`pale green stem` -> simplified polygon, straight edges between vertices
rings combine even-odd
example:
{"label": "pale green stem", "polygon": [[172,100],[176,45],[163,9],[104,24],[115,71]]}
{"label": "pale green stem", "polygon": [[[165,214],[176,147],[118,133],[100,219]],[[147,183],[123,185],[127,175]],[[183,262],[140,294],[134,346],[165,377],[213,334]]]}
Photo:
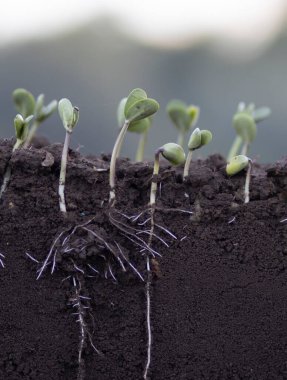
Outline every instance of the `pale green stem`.
{"label": "pale green stem", "polygon": [[12,152],[13,152],[18,149],[19,149],[23,142],[22,140],[18,139],[17,139],[15,144],[14,144]]}
{"label": "pale green stem", "polygon": [[115,203],[116,199],[115,190],[115,186],[116,166],[116,161],[119,155],[124,138],[130,123],[128,120],[124,120],[126,121],[121,129],[114,146],[112,153],[110,164],[110,173],[109,177],[110,193],[109,202],[111,207],[113,207]]}
{"label": "pale green stem", "polygon": [[252,162],[253,161],[249,160],[248,167],[246,175],[245,187],[244,188],[244,203],[248,203],[250,199],[250,182],[251,178]]}
{"label": "pale green stem", "polygon": [[65,189],[66,171],[67,165],[68,151],[70,143],[71,137],[71,131],[66,130],[66,133],[65,140],[62,153],[61,164],[61,165],[58,194],[59,194],[59,201],[60,211],[64,212],[65,213],[67,212],[66,208],[65,197]]}
{"label": "pale green stem", "polygon": [[184,168],[183,178],[184,180],[188,177],[190,165],[191,164],[192,156],[193,151],[191,150],[189,150],[186,160]]}
{"label": "pale green stem", "polygon": [[[1,199],[3,194],[6,190],[11,178],[12,169],[11,168],[10,162],[8,162],[3,178],[2,187],[1,185],[0,192],[0,199]],[[17,139],[16,142],[13,147],[12,153],[19,148],[22,144],[22,140]]]}
{"label": "pale green stem", "polygon": [[184,147],[185,134],[181,129],[179,132],[177,143],[179,145],[182,147]]}
{"label": "pale green stem", "polygon": [[248,152],[249,147],[249,143],[248,142],[244,142],[241,153],[241,155],[245,155],[246,156]]}
{"label": "pale green stem", "polygon": [[145,132],[141,134],[136,155],[135,161],[138,162],[142,162],[144,158],[145,144],[146,146],[147,138],[147,131],[145,131]]}
{"label": "pale green stem", "polygon": [[239,136],[237,136],[234,141],[231,147],[227,157],[227,162],[230,162],[233,157],[236,156],[239,150],[242,143],[242,138]]}
{"label": "pale green stem", "polygon": [[34,122],[31,127],[29,131],[28,135],[23,147],[26,149],[29,148],[29,147],[31,144],[37,130],[40,124],[38,121],[34,121]]}
{"label": "pale green stem", "polygon": [[157,184],[157,176],[156,178],[154,177],[158,175],[159,171],[159,158],[161,151],[161,149],[160,149],[156,151],[155,155],[154,164],[153,177],[151,186],[150,199],[150,206],[153,208],[155,205],[156,200]]}

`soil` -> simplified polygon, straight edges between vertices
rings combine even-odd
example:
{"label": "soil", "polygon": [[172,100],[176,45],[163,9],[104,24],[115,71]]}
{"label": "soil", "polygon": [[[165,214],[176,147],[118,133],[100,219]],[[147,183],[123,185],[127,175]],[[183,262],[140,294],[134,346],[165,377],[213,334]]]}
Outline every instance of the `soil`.
{"label": "soil", "polygon": [[[12,178],[0,204],[0,251],[5,268],[0,268],[0,380],[54,380],[77,379],[79,370],[78,357],[80,338],[80,327],[71,301],[74,295],[73,277],[80,284],[83,303],[87,308],[85,314],[87,327],[94,345],[102,354],[96,353],[87,339],[83,349],[83,371],[85,380],[105,380],[142,379],[147,347],[145,284],[131,268],[124,273],[117,257],[95,238],[95,233],[115,251],[118,246],[142,276],[146,278],[144,251],[130,239],[123,224],[143,231],[137,235],[147,242],[148,236],[147,206],[152,172],[152,163],[133,164],[128,159],[119,160],[117,167],[117,197],[116,210],[111,214],[108,207],[108,170],[110,156],[84,157],[77,152],[70,150],[66,186],[67,218],[59,212],[57,189],[62,144],[40,145],[32,149],[16,151],[11,158],[12,140],[1,140],[0,145],[0,176],[2,177],[9,159],[12,167]],[[152,248],[159,254],[153,264],[151,316],[153,340],[150,379],[157,380],[276,380],[287,379],[287,222],[280,222],[287,217],[287,159],[268,166],[255,165],[252,173],[250,203],[243,204],[244,172],[228,179],[224,172],[225,162],[221,156],[215,155],[205,160],[194,161],[191,166],[191,174],[186,184],[182,184],[182,168],[173,168],[163,163],[158,180],[160,184],[155,215],[156,223],[174,234],[176,239],[158,226],[156,233],[169,247],[154,236]],[[38,280],[39,270],[56,238],[63,231],[63,236],[56,245],[55,270],[51,275],[52,259]],[[68,236],[76,225],[87,223],[88,231],[80,228],[73,233],[70,241],[71,253],[65,253],[62,248],[64,236]],[[127,218],[145,211],[134,223]],[[98,269],[99,275],[88,266]],[[76,249],[84,242],[83,249]]]}

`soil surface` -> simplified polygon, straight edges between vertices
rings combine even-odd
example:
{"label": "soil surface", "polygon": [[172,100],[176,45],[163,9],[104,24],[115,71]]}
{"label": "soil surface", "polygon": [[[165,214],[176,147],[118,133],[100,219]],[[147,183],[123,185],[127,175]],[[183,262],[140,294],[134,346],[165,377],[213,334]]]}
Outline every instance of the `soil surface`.
{"label": "soil surface", "polygon": [[[147,346],[145,284],[140,277],[146,279],[145,258],[150,226],[148,204],[152,170],[152,163],[134,164],[127,160],[119,160],[117,167],[117,202],[114,210],[109,210],[108,203],[109,190],[108,181],[109,156],[83,157],[77,152],[70,151],[66,185],[67,217],[63,217],[59,210],[57,191],[62,144],[40,146],[36,148],[16,151],[11,158],[12,141],[3,139],[0,143],[0,175],[2,179],[8,161],[12,168],[11,180],[0,205],[0,257],[5,267],[0,267],[0,380],[70,380],[79,378],[105,380],[142,379]],[[207,159],[192,162],[188,183],[182,183],[182,168],[172,168],[162,161],[155,218],[157,225],[152,243],[154,252],[151,309],[152,333],[153,337],[150,380],[287,380],[287,222],[282,222],[287,216],[287,160],[267,166],[254,165],[251,182],[250,204],[243,204],[244,172],[228,179],[225,173],[225,160],[216,154]],[[78,362],[81,334],[78,311],[80,301],[85,321],[85,340],[80,368]],[[50,250],[51,256],[43,273],[39,272]]]}

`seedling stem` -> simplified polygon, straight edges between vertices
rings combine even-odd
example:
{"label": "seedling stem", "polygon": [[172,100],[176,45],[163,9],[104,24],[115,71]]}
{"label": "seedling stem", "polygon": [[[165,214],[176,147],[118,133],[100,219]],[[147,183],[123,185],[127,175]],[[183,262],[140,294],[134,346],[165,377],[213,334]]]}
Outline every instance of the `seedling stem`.
{"label": "seedling stem", "polygon": [[65,140],[62,153],[61,163],[61,167],[59,183],[59,191],[58,189],[59,195],[59,201],[60,211],[64,212],[65,213],[67,212],[66,208],[65,195],[64,190],[65,192],[65,185],[66,173],[67,163],[68,151],[70,143],[71,137],[71,132],[67,130],[66,131]]}
{"label": "seedling stem", "polygon": [[111,158],[110,167],[109,184],[110,182],[110,197],[109,202],[112,207],[115,203],[115,181],[116,161],[120,152],[120,149],[122,145],[124,137],[126,133],[130,123],[128,120],[125,120],[124,124],[120,131],[113,149]]}
{"label": "seedling stem", "polygon": [[145,132],[141,134],[137,151],[135,161],[138,162],[142,162],[144,158],[145,144],[146,146],[147,138],[147,131],[145,131]]}
{"label": "seedling stem", "polygon": [[242,139],[241,137],[237,135],[231,147],[227,157],[227,162],[229,162],[232,158],[233,157],[237,155],[237,153],[239,150],[242,143]]}
{"label": "seedling stem", "polygon": [[184,171],[183,176],[184,180],[188,177],[190,164],[191,164],[192,156],[193,151],[191,150],[189,150],[186,160],[184,168]]}
{"label": "seedling stem", "polygon": [[252,162],[249,158],[247,173],[246,174],[246,178],[244,192],[244,196],[245,198],[244,203],[249,203],[250,197],[250,189],[249,191],[250,185],[251,174],[252,166]]}
{"label": "seedling stem", "polygon": [[31,144],[32,140],[34,137],[36,132],[39,127],[40,123],[39,122],[35,120],[30,129],[26,140],[23,146],[23,148],[27,149]]}
{"label": "seedling stem", "polygon": [[152,209],[153,209],[155,205],[157,188],[157,184],[155,176],[157,176],[159,172],[159,159],[160,155],[163,150],[162,147],[155,152],[154,167],[153,174],[153,178],[151,186],[150,199],[150,205]]}
{"label": "seedling stem", "polygon": [[78,107],[73,106],[71,102],[66,98],[64,98],[59,101],[58,107],[59,115],[63,123],[63,125],[66,131],[65,139],[63,147],[61,162],[61,166],[58,191],[59,197],[59,201],[60,211],[66,213],[65,192],[64,194],[65,188],[65,184],[67,164],[68,155],[68,151],[70,143],[72,131],[78,122],[79,118],[79,111]]}
{"label": "seedling stem", "polygon": [[246,156],[248,152],[249,147],[249,143],[248,142],[244,142],[241,153],[241,155],[245,155]]}
{"label": "seedling stem", "polygon": [[183,129],[180,129],[179,132],[177,143],[179,145],[183,147],[184,145],[185,137],[185,133]]}

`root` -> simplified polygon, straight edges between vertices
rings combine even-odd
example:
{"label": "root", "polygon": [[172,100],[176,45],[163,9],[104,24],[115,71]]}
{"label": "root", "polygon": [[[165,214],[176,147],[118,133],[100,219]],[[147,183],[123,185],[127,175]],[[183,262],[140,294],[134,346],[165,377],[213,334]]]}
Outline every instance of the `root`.
{"label": "root", "polygon": [[151,284],[151,275],[152,277],[150,266],[150,260],[148,254],[147,256],[146,266],[147,270],[146,292],[146,314],[147,336],[147,358],[143,375],[143,380],[147,380],[148,372],[150,367],[151,359],[151,348],[152,343],[151,322],[151,306],[150,308],[151,300],[150,290]]}
{"label": "root", "polygon": [[3,259],[5,259],[5,255],[1,253],[0,254],[0,265],[2,268],[6,268],[5,267]]}
{"label": "root", "polygon": [[[147,252],[146,261],[147,276],[146,287],[146,315],[147,337],[147,358],[144,370],[143,377],[144,380],[147,380],[148,373],[150,368],[151,358],[152,339],[151,324],[151,289],[152,275],[150,265],[150,258]],[[153,207],[151,208],[150,225],[151,225],[148,244],[149,248],[151,246],[154,233],[155,224],[154,217],[155,208]]]}
{"label": "root", "polygon": [[0,199],[1,199],[3,195],[6,190],[11,178],[11,172],[12,172],[10,163],[9,162],[4,173],[3,182],[0,191]]}
{"label": "root", "polygon": [[[106,279],[110,278],[116,284],[117,280],[114,270],[114,264],[117,264],[124,273],[129,269],[142,281],[146,283],[145,289],[146,297],[147,354],[146,362],[143,375],[144,380],[148,379],[151,362],[152,342],[151,313],[151,300],[152,268],[156,262],[155,257],[161,257],[161,254],[152,248],[153,237],[165,246],[170,246],[160,234],[165,234],[170,239],[177,240],[176,236],[165,227],[155,223],[154,219],[155,207],[149,207],[138,215],[128,216],[112,207],[108,215],[110,224],[137,248],[140,253],[146,255],[146,265],[147,277],[146,281],[140,272],[131,261],[125,251],[116,240],[111,241],[106,239],[104,231],[95,228],[92,223],[95,217],[84,223],[63,231],[55,238],[45,259],[38,271],[37,280],[41,277],[44,271],[50,266],[52,275],[59,265],[70,274],[63,281],[72,279],[74,294],[70,301],[76,312],[80,329],[78,359],[78,380],[83,380],[85,375],[85,367],[83,357],[83,353],[87,340],[96,353],[101,354],[94,345],[85,320],[88,307],[88,299],[81,295],[81,279],[102,276]],[[80,253],[88,254],[90,248],[92,251],[89,260],[83,260]],[[34,257],[27,253],[26,254],[33,262],[40,263]],[[190,214],[190,211],[173,209],[171,210]],[[148,210],[150,214],[146,219],[142,218]],[[149,223],[150,229],[144,228]]]}
{"label": "root", "polygon": [[91,298],[81,295],[81,282],[77,276],[73,276],[73,284],[75,289],[74,296],[70,300],[72,307],[76,309],[76,312],[73,314],[78,316],[77,323],[79,323],[79,328],[80,332],[79,337],[78,360],[78,369],[77,380],[84,380],[85,376],[85,363],[83,357],[83,351],[86,344],[87,338],[91,346],[95,352],[99,355],[104,355],[94,346],[91,335],[88,329],[87,324],[85,320],[86,316],[86,312],[89,308],[88,302]]}

